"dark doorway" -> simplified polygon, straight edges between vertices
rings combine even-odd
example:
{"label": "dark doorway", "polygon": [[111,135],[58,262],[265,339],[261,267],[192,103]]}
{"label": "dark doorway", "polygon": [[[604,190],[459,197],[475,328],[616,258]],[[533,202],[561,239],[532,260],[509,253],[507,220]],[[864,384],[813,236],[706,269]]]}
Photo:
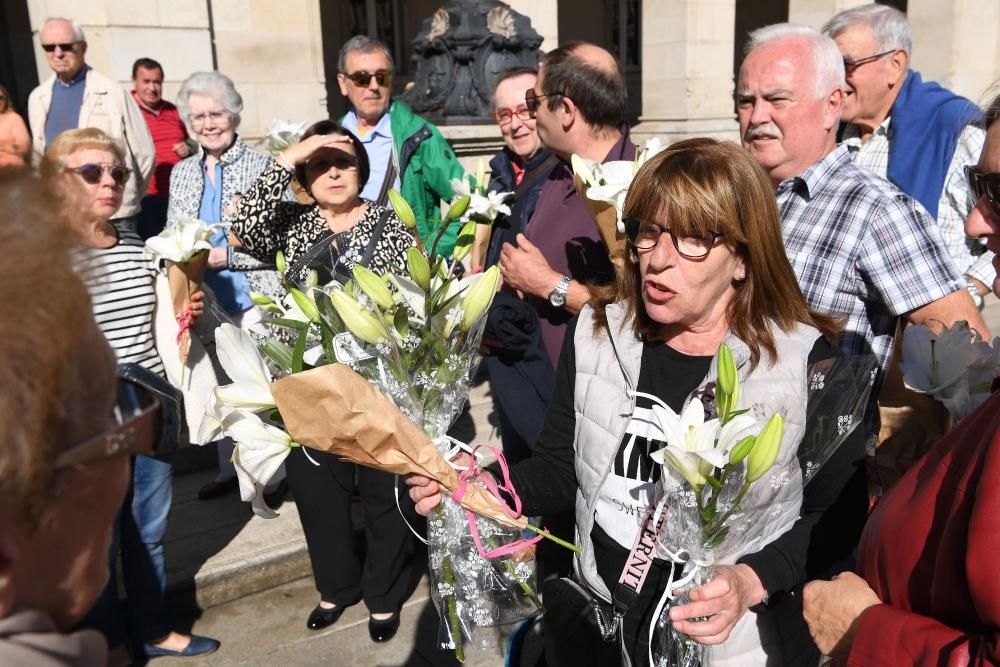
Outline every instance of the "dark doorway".
{"label": "dark doorway", "polygon": [[27,99],[30,93],[39,84],[27,4],[24,0],[11,0],[0,3],[0,33],[6,37],[0,41],[0,82],[9,90],[14,102],[14,107],[21,115],[26,117]]}

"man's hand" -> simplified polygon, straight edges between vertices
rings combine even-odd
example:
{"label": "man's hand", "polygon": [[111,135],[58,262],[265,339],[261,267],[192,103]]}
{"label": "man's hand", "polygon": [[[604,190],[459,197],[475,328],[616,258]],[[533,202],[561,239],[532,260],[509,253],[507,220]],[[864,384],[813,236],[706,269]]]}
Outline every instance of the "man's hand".
{"label": "man's hand", "polygon": [[803,613],[814,641],[823,654],[835,658],[843,658],[848,654],[852,645],[857,623],[863,612],[870,607],[882,603],[878,597],[865,580],[851,572],[844,572],[834,577],[832,581],[824,581],[818,580],[807,583],[803,592]]}
{"label": "man's hand", "polygon": [[539,249],[535,246],[522,234],[516,236],[517,246],[508,243],[504,243],[499,264],[506,284],[521,292],[545,299],[563,277],[552,268]]}
{"label": "man's hand", "polygon": [[191,149],[187,142],[183,141],[174,145],[172,149],[180,158],[185,158],[191,155],[192,153]]}

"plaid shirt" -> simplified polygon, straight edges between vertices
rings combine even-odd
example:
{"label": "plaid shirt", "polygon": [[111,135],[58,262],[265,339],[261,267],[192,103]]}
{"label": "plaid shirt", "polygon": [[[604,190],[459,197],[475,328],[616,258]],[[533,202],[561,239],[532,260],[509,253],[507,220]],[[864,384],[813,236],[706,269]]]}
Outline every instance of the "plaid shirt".
{"label": "plaid shirt", "polygon": [[[964,166],[977,163],[985,141],[985,131],[978,127],[970,125],[964,128],[957,141],[954,155],[948,169],[938,206],[938,223],[945,248],[961,273],[974,278],[988,286],[992,284],[995,271],[992,265],[993,253],[988,251],[981,240],[968,238],[964,231],[964,221],[975,204],[964,174]],[[848,146],[855,164],[883,178],[887,177],[890,150],[889,139],[891,117],[875,130],[867,143],[861,143],[859,127],[849,124],[844,131],[844,144]]]}
{"label": "plaid shirt", "polygon": [[937,226],[922,207],[887,181],[853,164],[847,146],[841,146],[801,174],[780,183],[776,192],[786,250],[808,304],[814,309],[848,318],[839,345],[847,355],[875,353],[881,371],[873,395],[877,395],[879,383],[891,359],[897,317],[965,287],[964,281],[944,248]]}

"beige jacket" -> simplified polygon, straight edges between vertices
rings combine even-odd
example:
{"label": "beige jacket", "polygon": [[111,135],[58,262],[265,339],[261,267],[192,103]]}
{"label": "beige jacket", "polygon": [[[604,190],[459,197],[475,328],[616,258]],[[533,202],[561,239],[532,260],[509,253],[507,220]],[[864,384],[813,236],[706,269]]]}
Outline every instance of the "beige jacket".
{"label": "beige jacket", "polygon": [[[115,218],[123,218],[133,216],[139,212],[141,199],[145,193],[154,169],[155,149],[150,133],[140,110],[129,93],[122,86],[91,68],[87,73],[85,90],[78,124],[80,128],[92,127],[102,130],[121,144],[125,153],[126,165],[132,172],[125,189],[122,206]],[[33,137],[32,161],[37,166],[46,148],[44,127],[52,99],[52,92],[56,77],[54,75],[31,92],[28,101],[28,118]]]}

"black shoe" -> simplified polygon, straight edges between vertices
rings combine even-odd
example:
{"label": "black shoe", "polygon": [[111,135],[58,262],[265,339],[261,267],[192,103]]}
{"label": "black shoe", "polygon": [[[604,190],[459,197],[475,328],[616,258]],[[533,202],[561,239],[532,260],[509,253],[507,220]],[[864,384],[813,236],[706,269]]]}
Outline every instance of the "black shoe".
{"label": "black shoe", "polygon": [[331,609],[327,609],[318,605],[310,614],[307,621],[307,627],[311,630],[320,630],[330,626],[337,622],[342,614],[345,608],[344,606],[337,606]]}
{"label": "black shoe", "polygon": [[399,628],[400,622],[400,614],[397,610],[390,619],[378,620],[370,617],[368,627],[371,640],[378,643],[389,641],[395,636]]}
{"label": "black shoe", "polygon": [[236,477],[231,478],[223,481],[214,480],[202,486],[198,492],[198,498],[202,500],[208,500],[220,497],[238,489],[238,481]]}

